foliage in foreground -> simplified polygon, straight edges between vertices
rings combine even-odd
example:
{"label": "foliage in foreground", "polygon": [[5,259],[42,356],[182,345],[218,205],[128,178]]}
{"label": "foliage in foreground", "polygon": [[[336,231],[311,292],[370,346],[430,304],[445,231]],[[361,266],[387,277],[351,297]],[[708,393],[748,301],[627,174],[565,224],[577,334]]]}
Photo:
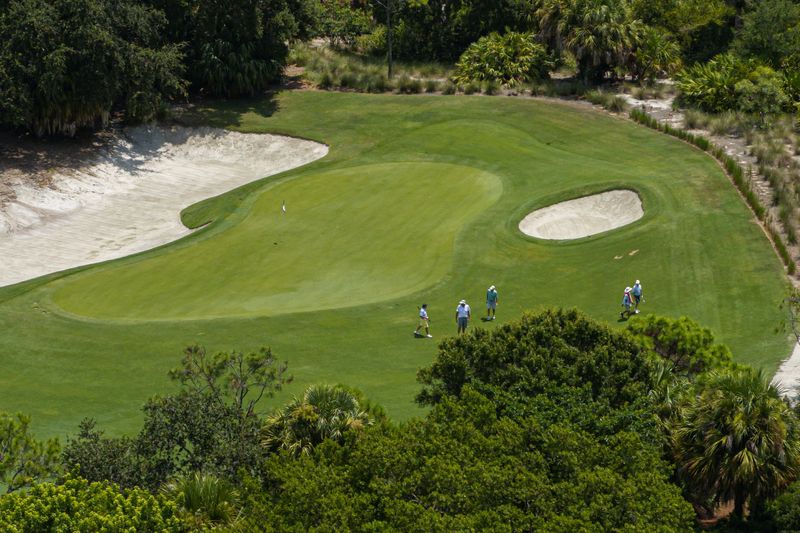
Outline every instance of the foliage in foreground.
{"label": "foliage in foreground", "polygon": [[[670,466],[660,460],[658,447],[645,442],[631,429],[611,430],[601,436],[581,428],[579,421],[596,416],[595,406],[585,396],[566,394],[560,406],[540,396],[523,416],[498,415],[498,404],[467,386],[459,398],[444,398],[424,420],[413,421],[396,428],[389,426],[372,428],[347,448],[328,441],[311,454],[293,458],[281,454],[268,459],[266,483],[257,495],[252,495],[243,524],[268,524],[277,530],[306,530],[316,528],[344,530],[382,529],[411,530],[482,530],[503,524],[503,530],[631,530],[653,528],[668,531],[689,531],[694,512],[669,479]],[[622,426],[632,412],[609,414]]]}
{"label": "foliage in foreground", "polygon": [[42,481],[55,474],[58,470],[59,455],[60,447],[57,440],[53,439],[44,442],[36,440],[29,431],[30,417],[21,414],[11,415],[0,411],[0,485],[4,486],[7,492],[12,492],[19,489],[31,486],[36,482]]}
{"label": "foliage in foreground", "polygon": [[800,453],[797,417],[762,373],[732,363],[727,348],[715,343],[712,333],[686,318],[635,317],[626,331],[613,331],[575,310],[546,310],[490,331],[477,329],[467,336],[443,340],[434,364],[418,373],[424,387],[418,400],[433,407],[425,417],[394,426],[351,389],[315,385],[265,421],[264,435],[274,438],[259,442],[259,417],[247,399],[276,391],[284,380],[267,349],[257,354],[208,354],[196,346],[186,350],[182,367],[171,372],[186,388],[178,395],[150,404],[143,431],[134,439],[104,439],[90,426],[66,448],[65,465],[102,480],[126,472],[129,483],[147,485],[156,495],[68,477],[63,485],[42,484],[35,487],[39,503],[33,504],[18,493],[0,500],[11,532],[34,520],[33,530],[68,498],[82,498],[82,503],[64,511],[59,519],[94,527],[81,513],[90,508],[97,524],[150,520],[130,527],[147,531],[160,519],[159,529],[224,527],[237,530],[479,530],[501,526],[505,530],[690,531],[695,511],[733,500],[739,522],[748,506],[753,522],[791,524],[797,514],[793,489],[770,504],[798,476]]}
{"label": "foliage in foreground", "polygon": [[681,412],[672,433],[674,457],[679,473],[691,493],[710,497],[714,505],[734,501],[734,515],[744,517],[745,504],[753,512],[760,511],[767,500],[776,496],[791,482],[797,479],[800,468],[800,428],[793,413],[776,388],[762,372],[748,368],[725,372],[713,371],[699,382],[697,393],[690,398]]}
{"label": "foliage in foreground", "polygon": [[261,399],[273,395],[289,378],[285,377],[286,364],[278,363],[267,348],[253,353],[229,352],[208,355],[202,347],[193,346],[186,349],[181,367],[169,373],[184,386],[178,394],[151,398],[144,407],[144,425],[135,438],[107,438],[94,428],[94,421],[84,421],[77,437],[68,441],[64,451],[64,465],[90,481],[110,480],[126,487],[141,486],[156,490],[173,477],[200,471],[217,474],[232,480],[242,472],[256,473],[265,453],[260,444],[261,422],[254,409]]}
{"label": "foliage in foreground", "polygon": [[142,489],[121,490],[118,486],[107,482],[90,483],[83,479],[69,477],[61,484],[46,483],[38,484],[26,492],[14,493],[0,498],[0,530],[11,533],[42,531],[132,531],[143,532],[184,531],[184,525],[177,515],[175,504],[165,497],[152,494]]}
{"label": "foliage in foreground", "polygon": [[307,454],[317,445],[328,439],[341,442],[351,433],[357,433],[373,423],[373,419],[362,409],[356,396],[345,388],[327,385],[313,385],[308,387],[301,398],[295,398],[289,403],[268,417],[262,429],[264,447],[273,450],[286,450],[294,454]]}

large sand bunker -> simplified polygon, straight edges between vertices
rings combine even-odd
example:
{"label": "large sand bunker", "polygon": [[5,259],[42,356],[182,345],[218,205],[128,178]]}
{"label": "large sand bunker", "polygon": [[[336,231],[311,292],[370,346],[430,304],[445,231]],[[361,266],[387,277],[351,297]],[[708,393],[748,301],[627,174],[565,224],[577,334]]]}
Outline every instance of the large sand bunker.
{"label": "large sand bunker", "polygon": [[520,230],[527,235],[547,240],[564,240],[581,238],[624,226],[642,218],[644,214],[640,198],[635,192],[628,190],[615,190],[563,202],[540,209],[527,215],[519,224]]}
{"label": "large sand bunker", "polygon": [[158,128],[138,127],[127,130],[124,135],[102,151],[91,165],[81,170],[56,176],[49,187],[37,186],[22,178],[11,184],[12,200],[0,205],[0,287],[73,267],[121,257],[146,250],[175,240],[191,232],[180,221],[179,213],[184,208],[203,199],[215,196],[257,179],[306,164],[324,156],[328,151],[325,145],[309,141],[272,135],[244,134],[209,128]]}

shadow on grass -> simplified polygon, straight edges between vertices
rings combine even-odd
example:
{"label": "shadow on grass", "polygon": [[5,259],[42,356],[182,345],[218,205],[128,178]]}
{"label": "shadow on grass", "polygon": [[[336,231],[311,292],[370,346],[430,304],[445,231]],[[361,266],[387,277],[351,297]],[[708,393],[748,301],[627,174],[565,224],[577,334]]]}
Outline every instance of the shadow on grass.
{"label": "shadow on grass", "polygon": [[278,93],[273,90],[263,95],[250,98],[232,100],[214,99],[196,101],[190,104],[184,109],[176,113],[175,120],[182,125],[191,126],[209,126],[221,128],[236,128],[242,125],[241,119],[244,114],[251,113],[264,118],[272,116],[278,109],[279,105],[276,97]]}

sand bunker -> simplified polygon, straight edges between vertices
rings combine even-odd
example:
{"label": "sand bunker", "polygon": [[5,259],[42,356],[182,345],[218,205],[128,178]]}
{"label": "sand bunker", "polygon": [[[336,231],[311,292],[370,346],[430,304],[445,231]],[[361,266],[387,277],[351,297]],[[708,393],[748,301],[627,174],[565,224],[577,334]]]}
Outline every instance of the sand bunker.
{"label": "sand bunker", "polygon": [[520,230],[527,235],[543,239],[556,240],[564,240],[581,238],[624,226],[641,218],[644,214],[640,198],[635,192],[628,190],[617,190],[579,198],[556,204],[535,211],[526,216],[519,224]]}
{"label": "sand bunker", "polygon": [[203,199],[215,196],[257,179],[304,165],[326,155],[328,147],[315,142],[273,135],[245,134],[210,128],[160,128],[139,127],[126,130],[125,135],[103,150],[92,164],[82,170],[54,177],[50,187],[38,187],[21,179],[11,184],[13,200],[0,206],[0,287],[77,266],[118,258],[173,241],[191,232],[180,221],[179,214],[182,209]]}

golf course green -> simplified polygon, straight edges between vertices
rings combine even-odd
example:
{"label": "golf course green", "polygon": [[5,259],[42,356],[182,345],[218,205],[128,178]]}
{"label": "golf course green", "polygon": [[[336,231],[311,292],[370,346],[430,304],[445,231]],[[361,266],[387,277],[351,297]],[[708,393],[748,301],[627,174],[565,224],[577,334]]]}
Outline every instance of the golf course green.
{"label": "golf course green", "polygon": [[[736,360],[773,372],[790,351],[791,341],[779,328],[784,316],[779,306],[787,289],[781,264],[741,198],[713,158],[675,139],[583,106],[539,100],[492,97],[370,95],[315,92],[283,92],[270,99],[210,105],[185,113],[183,123],[302,137],[329,144],[329,155],[313,164],[253,183],[186,209],[183,222],[199,230],[181,241],[138,255],[0,289],[0,409],[29,413],[39,435],[73,434],[82,417],[92,417],[110,434],[133,433],[141,419],[139,408],[149,396],[174,390],[166,371],[178,365],[184,346],[198,342],[211,351],[252,350],[268,345],[279,358],[287,360],[294,382],[270,402],[281,404],[313,382],[344,383],[360,389],[398,420],[420,413],[414,403],[416,370],[432,361],[438,339],[455,333],[454,310],[463,297],[473,306],[473,327],[493,328],[543,306],[576,307],[618,328],[622,289],[641,278],[647,299],[642,312],[694,318],[732,348]],[[574,241],[544,241],[522,235],[517,225],[531,210],[589,194],[621,188],[636,190],[642,200],[645,217],[625,227]],[[487,286],[497,285],[500,301],[496,322],[481,323]],[[417,308],[427,302],[434,339],[414,339]]]}

